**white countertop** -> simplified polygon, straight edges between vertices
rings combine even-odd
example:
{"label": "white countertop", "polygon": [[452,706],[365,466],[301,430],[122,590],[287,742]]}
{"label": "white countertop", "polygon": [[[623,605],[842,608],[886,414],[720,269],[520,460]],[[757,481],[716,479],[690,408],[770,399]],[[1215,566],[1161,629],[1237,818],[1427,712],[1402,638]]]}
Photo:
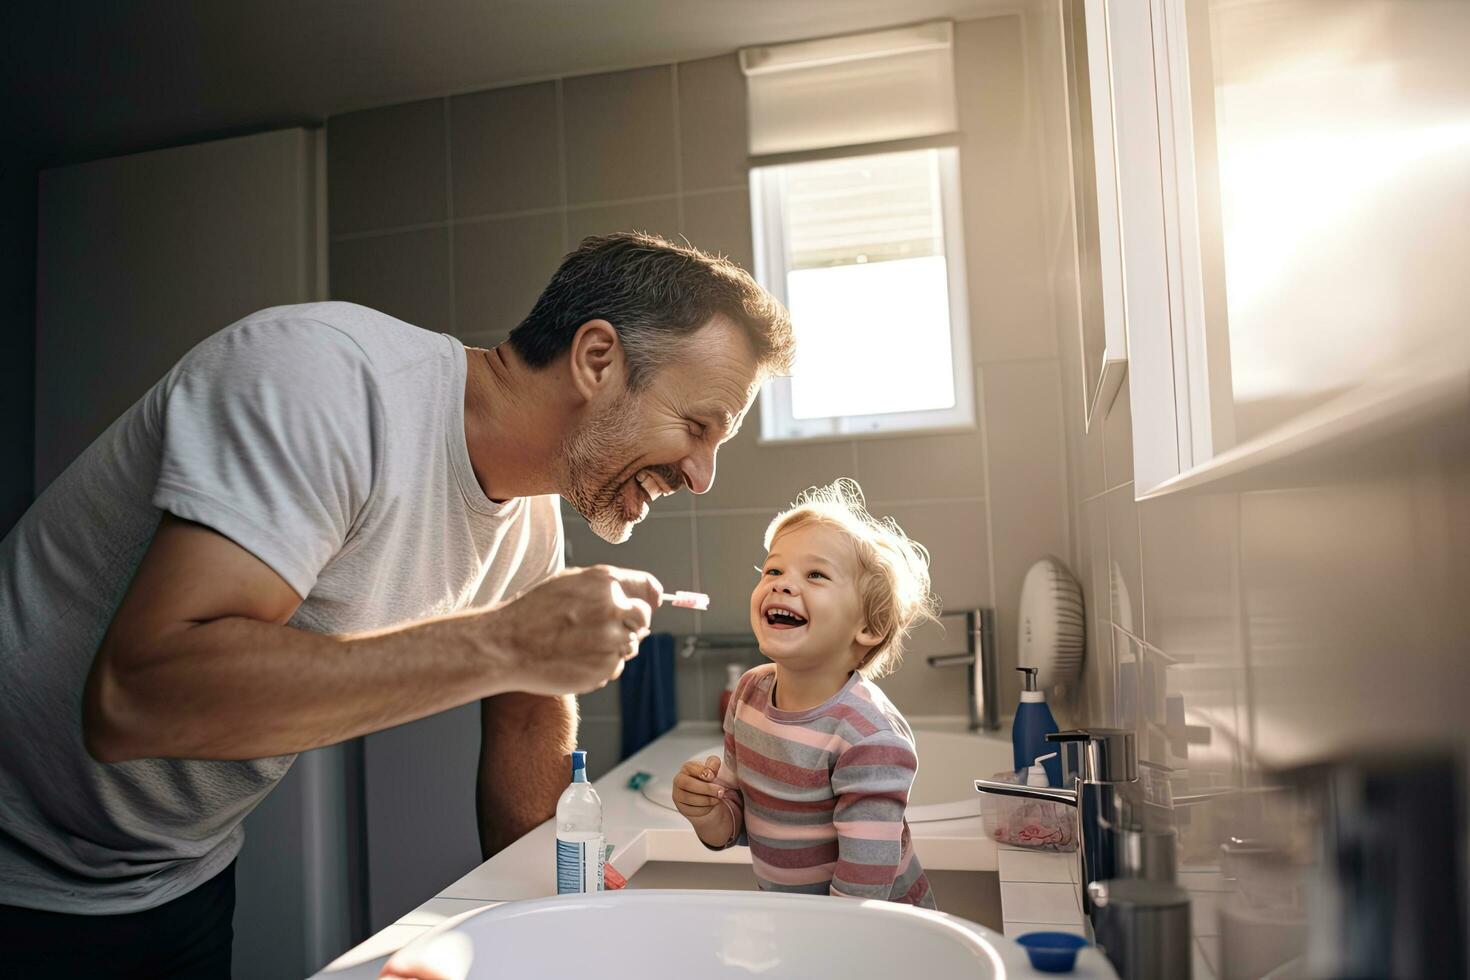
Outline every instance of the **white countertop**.
{"label": "white countertop", "polygon": [[[666,780],[690,757],[722,739],[720,726],[713,722],[684,722],[594,782],[603,803],[604,835],[615,848],[610,862],[629,879],[649,860],[750,864],[749,849],[740,847],[717,852],[705,848],[682,815],[653,803],[626,783],[640,770]],[[344,980],[375,976],[388,955],[445,920],[499,902],[554,896],[554,821],[548,820],[417,908],[334,961],[316,976]],[[1071,854],[1040,855],[1021,850],[1016,859],[1000,856],[1015,849],[999,847],[984,834],[979,816],[910,825],[916,851],[925,868],[1004,872],[1008,865],[1022,870],[1024,887],[1010,899],[1021,903],[1018,932],[1073,926],[1069,931],[1081,930],[1075,887],[1063,869],[1075,863]],[[1073,977],[1112,976],[1104,962],[1097,973],[1088,964],[1097,951],[1088,950]],[[1006,883],[1003,873],[1002,899],[1007,921],[1006,935],[1014,936]]]}

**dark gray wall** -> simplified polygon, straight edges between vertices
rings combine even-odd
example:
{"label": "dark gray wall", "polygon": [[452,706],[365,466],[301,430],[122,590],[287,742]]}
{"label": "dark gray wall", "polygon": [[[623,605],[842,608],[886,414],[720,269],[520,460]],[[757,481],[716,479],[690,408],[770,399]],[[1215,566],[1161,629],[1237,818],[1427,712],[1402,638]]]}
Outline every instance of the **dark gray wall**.
{"label": "dark gray wall", "polygon": [[[256,309],[320,297],[320,147],[316,133],[292,129],[47,169],[39,181],[41,234],[37,236],[35,460],[27,475],[43,487],[194,344]],[[352,850],[347,747],[335,746],[304,754],[274,792],[245,821],[246,845],[237,865],[234,976],[244,979],[305,975],[360,938],[352,933],[353,896],[362,892],[348,868]]]}
{"label": "dark gray wall", "polygon": [[34,163],[14,148],[6,147],[0,173],[0,288],[0,537],[6,534],[30,504],[33,475],[34,429],[34,366],[35,362],[34,301],[36,222],[36,175]]}

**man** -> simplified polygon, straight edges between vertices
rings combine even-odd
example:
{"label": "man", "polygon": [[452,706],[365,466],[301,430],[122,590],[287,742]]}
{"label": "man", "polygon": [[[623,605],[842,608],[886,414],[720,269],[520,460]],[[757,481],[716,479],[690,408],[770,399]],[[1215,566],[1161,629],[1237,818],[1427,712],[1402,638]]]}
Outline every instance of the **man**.
{"label": "man", "polygon": [[[604,567],[564,571],[558,493],[608,542],[622,542],[656,499],[684,487],[701,494],[714,482],[716,449],[737,430],[765,375],[788,367],[793,342],[786,312],[735,265],[645,235],[589,239],[565,260],[525,321],[495,350],[475,350],[356,305],[328,303],[264,310],[203,341],[118,420],[47,489],[0,545],[0,920],[6,968],[31,966],[59,975],[227,976],[235,857],[241,844],[240,822],[284,774],[296,754],[482,699],[482,760],[516,759],[514,767],[481,764],[478,795],[482,844],[487,856],[552,814],[576,731],[574,695],[616,678],[646,632],[662,586],[647,573]],[[494,605],[469,609],[476,593]]]}

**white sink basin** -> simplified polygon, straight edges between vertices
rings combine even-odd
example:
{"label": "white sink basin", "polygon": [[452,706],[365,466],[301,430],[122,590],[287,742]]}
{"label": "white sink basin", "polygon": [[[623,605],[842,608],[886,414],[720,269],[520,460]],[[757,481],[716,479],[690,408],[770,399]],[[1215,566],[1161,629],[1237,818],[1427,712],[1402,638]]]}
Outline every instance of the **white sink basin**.
{"label": "white sink basin", "polygon": [[[949,732],[920,729],[915,731],[919,767],[906,816],[910,825],[980,815],[981,798],[974,790],[974,778],[990,778],[994,773],[1012,769],[1012,747],[1008,739],[965,732]],[[656,774],[641,790],[646,798],[664,808],[675,810],[671,795],[674,772]],[[723,744],[715,743],[690,757],[702,761],[711,755],[722,756]]]}
{"label": "white sink basin", "polygon": [[1011,770],[1013,765],[1013,750],[1009,739],[966,732],[946,732],[918,729],[915,733],[919,763],[918,773],[911,791],[907,818],[911,824],[979,815],[981,797],[974,790],[974,778],[988,778],[997,772]]}
{"label": "white sink basin", "polygon": [[[928,980],[1035,977],[1022,949],[1000,934],[962,919],[887,902],[865,902],[816,896],[696,891],[620,892],[588,896],[571,896],[507,903],[444,924],[400,952],[398,963],[422,956],[457,964],[446,971],[454,980],[619,977],[641,980],[687,980],[691,977],[811,978],[815,977],[882,978],[922,975]],[[1081,976],[1106,975],[1083,969]]]}

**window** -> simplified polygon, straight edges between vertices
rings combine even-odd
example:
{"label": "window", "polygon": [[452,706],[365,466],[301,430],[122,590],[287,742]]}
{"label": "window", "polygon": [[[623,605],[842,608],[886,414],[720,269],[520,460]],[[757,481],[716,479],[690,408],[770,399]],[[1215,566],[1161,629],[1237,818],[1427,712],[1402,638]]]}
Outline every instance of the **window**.
{"label": "window", "polygon": [[753,168],[751,179],[758,279],[790,309],[799,345],[793,376],[770,381],[762,395],[762,442],[972,427],[975,421],[959,200],[957,150],[948,146]]}

